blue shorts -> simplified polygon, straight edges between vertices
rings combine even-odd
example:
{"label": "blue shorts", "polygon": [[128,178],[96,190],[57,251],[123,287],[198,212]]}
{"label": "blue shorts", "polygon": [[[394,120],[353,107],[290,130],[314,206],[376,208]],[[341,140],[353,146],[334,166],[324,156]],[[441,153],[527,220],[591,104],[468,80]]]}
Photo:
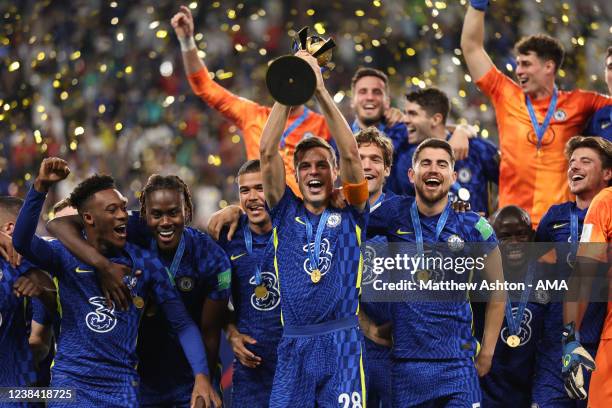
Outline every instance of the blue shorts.
{"label": "blue shorts", "polygon": [[233,363],[232,388],[231,400],[233,408],[268,408],[276,366],[276,358],[272,359],[262,356],[262,363],[256,368],[250,368],[243,365],[236,359]]}
{"label": "blue shorts", "polygon": [[392,368],[391,351],[390,349],[376,344],[365,337],[366,351],[364,355],[364,364],[366,383],[367,406],[371,408],[390,408],[392,405],[392,385],[391,372]]}
{"label": "blue shorts", "polygon": [[393,407],[398,408],[410,407],[427,408],[431,407],[460,408],[477,408],[481,406],[481,392],[478,377],[474,363],[470,357],[464,359],[442,360],[424,360],[394,359],[392,371],[393,391]]}
{"label": "blue shorts", "polygon": [[69,388],[76,391],[76,396],[75,401],[57,402],[49,402],[46,407],[53,408],[95,408],[99,407],[112,408],[135,408],[139,407],[138,398],[138,382],[135,378],[126,384],[116,383],[106,383],[92,380],[91,382],[80,380],[64,375],[52,373],[50,387],[55,388]]}
{"label": "blue shorts", "polygon": [[302,327],[285,327],[277,352],[278,359],[269,406],[274,408],[281,407],[339,407],[347,403],[351,406],[364,406],[365,397],[365,383],[362,362],[362,350],[363,342],[356,315],[348,318]]}

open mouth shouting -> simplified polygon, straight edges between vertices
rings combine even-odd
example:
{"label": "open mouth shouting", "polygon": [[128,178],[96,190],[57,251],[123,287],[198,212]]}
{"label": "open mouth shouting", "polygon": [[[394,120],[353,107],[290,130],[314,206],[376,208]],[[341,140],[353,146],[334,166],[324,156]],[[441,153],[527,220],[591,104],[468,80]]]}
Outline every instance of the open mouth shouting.
{"label": "open mouth shouting", "polygon": [[259,203],[250,203],[252,204],[247,204],[246,208],[253,216],[257,216],[262,215],[265,211],[265,206]]}
{"label": "open mouth shouting", "polygon": [[162,243],[171,243],[175,235],[175,230],[173,229],[165,229],[163,230],[158,230],[157,232],[159,239]]}
{"label": "open mouth shouting", "polygon": [[427,190],[437,190],[442,184],[443,180],[441,177],[437,176],[429,176],[423,179],[424,183]]}
{"label": "open mouth shouting", "polygon": [[113,228],[114,233],[121,239],[126,239],[127,235],[127,231],[126,224],[124,223],[118,225]]}
{"label": "open mouth shouting", "polygon": [[312,194],[318,194],[322,192],[323,191],[323,187],[324,185],[322,181],[317,179],[312,179],[306,183],[308,191]]}

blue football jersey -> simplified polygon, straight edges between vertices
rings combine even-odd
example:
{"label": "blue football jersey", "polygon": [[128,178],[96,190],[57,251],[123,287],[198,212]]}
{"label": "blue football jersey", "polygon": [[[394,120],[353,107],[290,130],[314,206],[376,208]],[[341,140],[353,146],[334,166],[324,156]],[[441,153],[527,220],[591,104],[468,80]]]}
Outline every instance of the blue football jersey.
{"label": "blue football jersey", "polygon": [[[478,345],[472,334],[472,312],[466,295],[466,300],[429,302],[412,301],[392,303],[392,308],[394,343],[393,355],[397,358],[420,359],[444,359],[474,357]],[[396,197],[383,202],[380,209],[370,215],[370,230],[385,234],[390,242],[416,242],[415,232],[410,213],[410,209],[414,201],[414,197]],[[460,242],[487,243],[481,248],[485,254],[497,246],[496,236],[492,228],[484,218],[473,212],[457,213],[451,210],[442,230],[438,242],[458,243]],[[420,220],[424,243],[433,243],[439,215],[428,217],[421,215]],[[469,281],[469,272],[454,276],[454,282]],[[431,276],[434,281],[444,281],[444,275]]]}
{"label": "blue football jersey", "polygon": [[[360,290],[362,267],[361,243],[365,235],[365,230],[369,208],[362,213],[358,212],[353,206],[348,206],[343,209],[329,208],[329,216],[323,230],[319,251],[317,267],[312,266],[308,251],[314,251],[314,242],[309,242],[307,236],[306,223],[311,222],[316,232],[321,216],[317,217],[306,210],[302,200],[294,195],[288,187],[282,198],[270,213],[273,221],[273,239],[275,250],[275,266],[280,289],[283,324],[289,326],[304,326],[346,318],[357,315]],[[317,284],[313,282],[311,275],[318,268],[321,276]]]}
{"label": "blue football jersey", "polygon": [[[236,325],[239,331],[252,337],[257,340],[257,344],[251,345],[246,345],[252,352],[264,358],[272,353],[275,359],[276,347],[282,334],[280,298],[280,291],[274,267],[274,248],[272,240],[272,231],[262,235],[252,232],[252,254],[248,253],[245,241],[244,228],[248,228],[248,218],[244,214],[240,220],[239,226],[232,240],[228,241],[225,233],[222,233],[219,243],[231,259],[232,271],[232,299],[236,316]],[[261,267],[261,282],[268,292],[264,297],[258,298],[255,294],[256,283],[255,268],[258,263]]]}
{"label": "blue football jersey", "polygon": [[[385,183],[384,188],[385,193],[391,192],[397,194],[408,194],[413,190],[410,182],[408,178],[408,170],[411,166],[412,151],[408,139],[408,129],[404,123],[399,123],[392,126],[388,126],[383,123],[379,123],[377,127],[386,136],[393,142],[393,165]],[[356,120],[352,125],[353,134],[359,132],[360,128]]]}
{"label": "blue football jersey", "polygon": [[[206,298],[217,300],[229,299],[231,274],[230,265],[221,247],[206,234],[189,227],[183,231],[184,252],[175,275],[171,278],[193,322],[199,327],[200,318]],[[194,379],[187,359],[183,351],[177,335],[172,333],[170,324],[165,315],[159,308],[154,299],[147,299],[147,303],[139,332],[138,351],[139,362],[138,370],[145,389],[166,390],[173,388],[191,389],[182,385],[193,384]],[[128,225],[128,240],[146,248],[151,248],[157,254],[157,244],[146,225],[137,213],[131,213]],[[170,274],[172,260],[159,255],[165,274]],[[143,401],[149,400],[143,395]]]}
{"label": "blue football jersey", "polygon": [[29,270],[32,266],[25,261],[16,269],[12,267],[4,259],[0,258],[0,387],[12,387],[34,385],[36,381],[36,373],[34,369],[32,354],[29,347],[26,317],[26,298],[17,298],[13,293],[13,285],[19,276]]}
{"label": "blue football jersey", "polygon": [[[469,153],[466,159],[456,161],[454,168],[457,175],[457,182],[451,187],[450,194],[452,200],[460,188],[466,188],[470,193],[470,205],[472,211],[488,214],[489,206],[489,200],[488,183],[491,182],[497,184],[499,179],[499,151],[496,145],[487,140],[480,138],[469,139]],[[417,146],[413,146],[410,150],[409,160],[412,164],[412,158]],[[414,184],[410,183],[410,189],[408,194],[415,195]],[[450,138],[450,134],[446,139]]]}
{"label": "blue football jersey", "polygon": [[604,107],[595,112],[589,121],[584,131],[584,135],[591,136],[601,136],[607,140],[612,142],[612,106],[610,105],[605,107]]}
{"label": "blue football jersey", "polygon": [[[541,242],[550,242],[567,243],[571,242],[571,211],[575,212],[578,220],[577,231],[577,240],[579,243],[584,220],[588,209],[578,209],[575,202],[571,201],[562,204],[554,205],[548,210],[542,218],[538,226],[536,233],[536,241]],[[606,313],[607,304],[602,302],[601,303],[591,302],[587,308],[580,331],[581,341],[585,344],[597,344],[599,341]],[[557,251],[557,260],[555,277],[564,279],[570,276],[573,267],[571,262],[574,254],[570,253],[570,246],[566,245],[560,245],[554,249]],[[562,326],[561,315],[554,320],[560,325],[557,329],[562,330]]]}

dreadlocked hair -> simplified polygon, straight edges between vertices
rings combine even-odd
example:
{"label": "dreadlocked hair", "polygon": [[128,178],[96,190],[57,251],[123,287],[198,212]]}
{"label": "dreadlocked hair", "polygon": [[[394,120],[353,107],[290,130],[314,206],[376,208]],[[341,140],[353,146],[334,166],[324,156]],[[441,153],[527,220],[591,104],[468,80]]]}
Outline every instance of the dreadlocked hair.
{"label": "dreadlocked hair", "polygon": [[152,174],[149,178],[146,184],[142,190],[139,197],[140,205],[140,213],[143,218],[146,213],[146,199],[147,195],[155,191],[162,190],[173,190],[182,194],[184,199],[184,204],[186,208],[186,224],[191,223],[193,211],[192,197],[189,188],[180,177],[173,175],[163,176],[159,174]]}

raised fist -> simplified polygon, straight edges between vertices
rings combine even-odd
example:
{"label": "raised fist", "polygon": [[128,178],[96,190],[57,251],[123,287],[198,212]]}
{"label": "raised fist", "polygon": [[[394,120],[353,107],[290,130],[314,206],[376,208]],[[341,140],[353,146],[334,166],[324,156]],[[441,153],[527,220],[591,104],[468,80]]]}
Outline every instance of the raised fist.
{"label": "raised fist", "polygon": [[40,166],[39,172],[34,185],[36,190],[40,192],[46,192],[50,186],[66,178],[70,174],[70,170],[66,161],[62,159],[54,157],[44,159]]}
{"label": "raised fist", "polygon": [[175,31],[176,35],[180,38],[188,38],[193,36],[194,30],[194,25],[192,13],[188,7],[183,5],[180,8],[179,12],[174,15],[171,20],[171,24]]}

